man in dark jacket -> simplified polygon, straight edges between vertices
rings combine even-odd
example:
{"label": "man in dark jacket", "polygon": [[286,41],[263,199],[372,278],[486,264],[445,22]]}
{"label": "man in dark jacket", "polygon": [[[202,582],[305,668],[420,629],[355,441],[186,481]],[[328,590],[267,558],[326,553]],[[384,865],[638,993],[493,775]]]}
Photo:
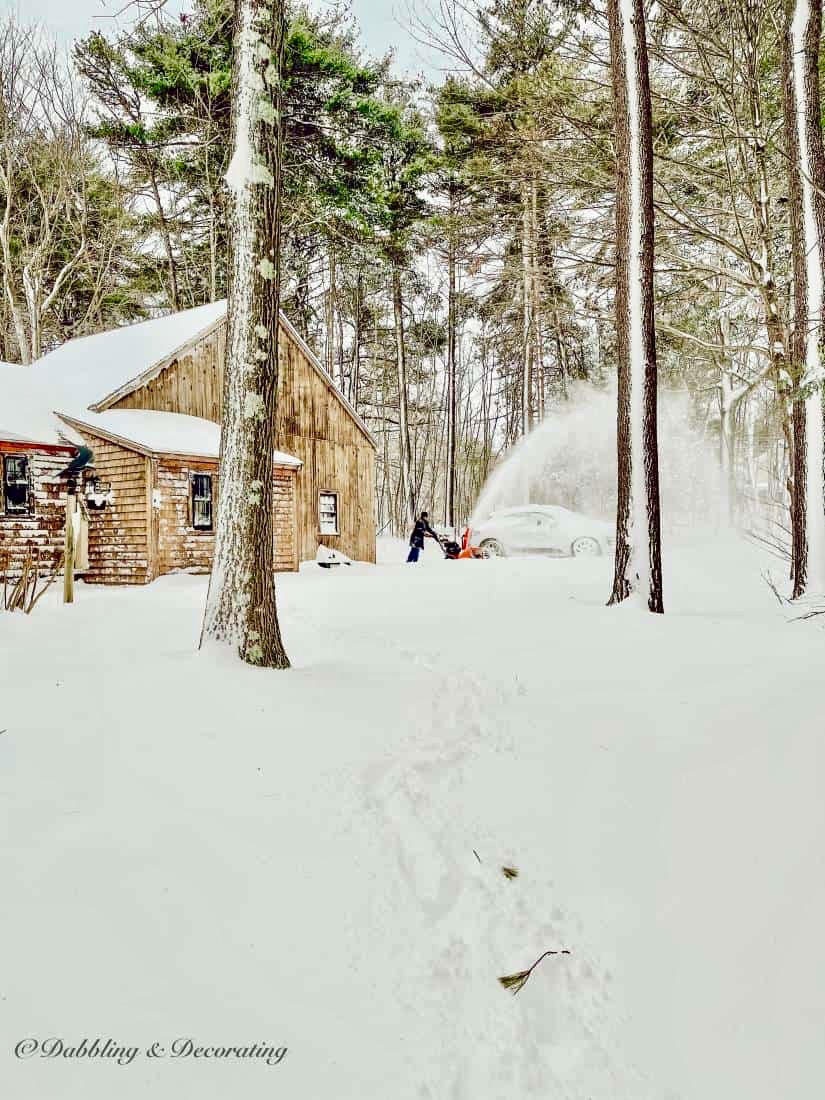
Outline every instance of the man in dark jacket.
{"label": "man in dark jacket", "polygon": [[410,550],[407,559],[407,563],[414,563],[418,561],[421,550],[423,550],[425,537],[431,537],[439,541],[438,536],[428,523],[428,511],[423,511],[420,516],[416,521],[410,537]]}

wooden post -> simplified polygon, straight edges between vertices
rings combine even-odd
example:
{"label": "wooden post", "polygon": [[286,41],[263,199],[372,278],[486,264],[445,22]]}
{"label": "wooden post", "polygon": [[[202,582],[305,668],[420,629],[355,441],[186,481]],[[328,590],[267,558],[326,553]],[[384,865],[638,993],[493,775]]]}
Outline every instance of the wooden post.
{"label": "wooden post", "polygon": [[66,499],[65,539],[64,548],[64,588],[63,603],[73,603],[74,597],[74,521],[75,500],[74,493],[69,489]]}

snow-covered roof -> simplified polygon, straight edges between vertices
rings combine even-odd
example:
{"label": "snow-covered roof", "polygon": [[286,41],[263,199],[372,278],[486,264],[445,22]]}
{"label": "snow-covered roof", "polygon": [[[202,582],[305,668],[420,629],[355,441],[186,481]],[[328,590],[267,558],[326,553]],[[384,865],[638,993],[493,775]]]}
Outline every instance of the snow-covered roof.
{"label": "snow-covered roof", "polygon": [[73,446],[83,442],[77,431],[57,418],[51,411],[37,382],[32,368],[3,364],[0,367],[0,440],[19,443]]}
{"label": "snow-covered roof", "polygon": [[[80,418],[63,414],[62,419],[81,430],[85,427],[90,431],[154,454],[171,454],[218,459],[220,449],[220,425],[206,419],[177,413],[136,409],[114,409],[99,413],[86,412]],[[297,458],[282,451],[273,451],[273,461],[276,465],[299,467],[303,463]]]}
{"label": "snow-covered roof", "polygon": [[[90,336],[68,341],[38,361],[33,368],[53,394],[53,404],[75,414],[90,407],[98,408],[109,400],[133,391],[157,374],[181,352],[225,319],[227,307],[226,299],[217,302]],[[305,342],[286,316],[281,313],[281,325],[304,354],[313,370],[328,383],[330,389],[371,442],[372,437],[366,424],[349,401],[334,385],[314,353]]]}
{"label": "snow-covered roof", "polygon": [[[60,387],[55,387],[37,368],[0,364],[0,440],[16,443],[77,446],[84,444],[83,428],[103,434],[127,445],[152,454],[176,454],[218,459],[220,447],[220,426],[206,419],[176,413],[134,409],[115,409],[96,414],[75,404],[60,405]],[[303,465],[300,460],[284,452],[274,451],[274,464],[295,467]]]}
{"label": "snow-covered roof", "polygon": [[68,341],[36,362],[33,369],[52,395],[52,407],[65,407],[74,413],[85,409],[124,387],[134,379],[162,363],[211,328],[226,315],[226,301],[220,301],[196,308]]}
{"label": "snow-covered roof", "polygon": [[[105,410],[99,413],[89,411],[138,388],[226,318],[227,304],[225,300],[86,337],[78,337],[58,347],[28,368],[0,365],[0,373],[4,378],[26,374],[25,386],[6,386],[0,393],[0,438],[18,440],[33,435],[32,442],[54,443],[62,433],[70,434],[65,426],[54,420],[53,410],[92,429],[96,421],[105,431],[104,423],[95,419],[106,414],[140,410]],[[203,457],[218,453],[217,427],[185,428],[186,421],[203,425],[211,422],[173,413],[151,414],[170,418],[162,428],[160,420],[150,428],[148,419],[140,422],[139,432],[147,431],[146,440],[120,435],[138,446],[156,453],[198,454]],[[305,354],[311,366],[329,385],[330,389],[371,441],[369,430],[347,399],[335,388],[324,369],[286,317],[281,315],[281,325]],[[286,464],[300,464],[296,459],[280,453]]]}

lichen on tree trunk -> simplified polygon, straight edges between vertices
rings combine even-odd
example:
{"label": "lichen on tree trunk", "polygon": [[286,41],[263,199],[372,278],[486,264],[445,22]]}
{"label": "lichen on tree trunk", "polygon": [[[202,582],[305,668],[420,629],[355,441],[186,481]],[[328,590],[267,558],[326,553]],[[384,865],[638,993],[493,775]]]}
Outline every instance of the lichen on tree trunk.
{"label": "lichen on tree trunk", "polygon": [[232,157],[226,176],[230,231],[229,295],[218,508],[215,552],[201,640],[228,643],[250,664],[284,669],[290,665],[280,635],[275,598],[273,532],[273,460],[278,375],[282,130],[281,107],[285,17],[283,0],[237,0],[233,66]]}
{"label": "lichen on tree trunk", "polygon": [[646,600],[649,611],[663,612],[657,428],[657,372],[653,310],[653,270],[654,236],[651,107],[643,4],[638,0],[609,0],[608,10],[616,126],[617,185],[616,222],[616,315],[618,366],[617,441],[618,500],[614,582],[609,604],[620,603],[636,590]]}

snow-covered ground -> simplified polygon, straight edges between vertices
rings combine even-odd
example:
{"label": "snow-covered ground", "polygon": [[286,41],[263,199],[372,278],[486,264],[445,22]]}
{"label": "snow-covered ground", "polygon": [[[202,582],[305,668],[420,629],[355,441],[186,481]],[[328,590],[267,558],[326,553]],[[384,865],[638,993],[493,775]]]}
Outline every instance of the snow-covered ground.
{"label": "snow-covered ground", "polygon": [[[269,674],[196,649],[206,578],[177,576],[134,591],[79,587],[72,608],[47,596],[30,616],[1,614],[0,808],[3,816],[0,999],[0,1091],[11,1100],[286,1098],[290,1100],[815,1100],[825,1089],[825,815],[822,701],[825,619],[793,624],[760,578],[760,560],[743,544],[692,545],[666,557],[666,616],[606,607],[611,563],[603,560],[444,562],[430,546],[418,567],[403,566],[404,544],[387,542],[378,567],[316,568],[278,579],[281,617],[294,671]],[[134,1061],[14,1058],[14,1044],[26,1038],[107,1039],[141,1049]],[[169,1046],[179,1036],[205,1045],[289,1047],[283,1061],[169,1058]],[[554,947],[573,954],[546,959],[515,998],[496,982]],[[146,1058],[152,1042],[164,1046],[166,1057]],[[520,869],[511,882],[499,870],[504,863]]]}

